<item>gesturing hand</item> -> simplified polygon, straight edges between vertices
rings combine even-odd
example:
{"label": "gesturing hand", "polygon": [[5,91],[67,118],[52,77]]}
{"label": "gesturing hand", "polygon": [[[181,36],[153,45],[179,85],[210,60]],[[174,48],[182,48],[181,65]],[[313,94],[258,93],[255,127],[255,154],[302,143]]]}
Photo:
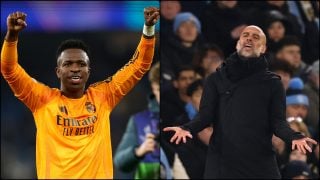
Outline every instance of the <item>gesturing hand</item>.
{"label": "gesturing hand", "polygon": [[170,142],[173,143],[175,141],[176,144],[179,144],[182,139],[184,143],[186,143],[186,139],[187,137],[192,138],[192,136],[190,132],[179,127],[167,127],[162,130],[164,131],[175,131],[175,132],[174,136],[170,139]]}
{"label": "gesturing hand", "polygon": [[292,150],[296,149],[295,148],[300,152],[304,154],[306,154],[306,150],[309,150],[307,151],[312,152],[312,150],[310,146],[309,147],[308,142],[313,144],[317,144],[318,143],[314,140],[310,138],[307,137],[305,138],[294,140],[292,142]]}
{"label": "gesturing hand", "polygon": [[8,15],[7,20],[7,30],[10,31],[17,33],[19,32],[27,26],[26,21],[25,22],[26,18],[27,14],[26,14],[22,12],[16,11],[18,12],[14,12]]}
{"label": "gesturing hand", "polygon": [[145,24],[147,26],[151,26],[155,24],[156,24],[156,23],[160,17],[159,13],[159,9],[155,7],[146,7],[148,8],[144,8],[144,12]]}

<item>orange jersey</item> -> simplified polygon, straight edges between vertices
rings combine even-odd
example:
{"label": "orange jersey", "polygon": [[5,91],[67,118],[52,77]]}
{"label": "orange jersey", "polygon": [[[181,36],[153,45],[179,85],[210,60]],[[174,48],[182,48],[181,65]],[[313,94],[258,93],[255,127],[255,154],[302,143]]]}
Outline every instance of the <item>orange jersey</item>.
{"label": "orange jersey", "polygon": [[39,179],[56,178],[86,178],[90,179],[99,178],[113,178],[113,168],[109,116],[115,106],[135,85],[149,69],[151,65],[154,53],[155,38],[149,39],[142,37],[137,49],[133,57],[123,68],[119,70],[111,77],[89,86],[82,98],[76,99],[71,99],[64,96],[59,89],[49,87],[31,78],[18,63],[17,42],[4,42],[1,54],[1,72],[16,96],[32,111],[37,129],[36,140],[36,158],[37,174]]}

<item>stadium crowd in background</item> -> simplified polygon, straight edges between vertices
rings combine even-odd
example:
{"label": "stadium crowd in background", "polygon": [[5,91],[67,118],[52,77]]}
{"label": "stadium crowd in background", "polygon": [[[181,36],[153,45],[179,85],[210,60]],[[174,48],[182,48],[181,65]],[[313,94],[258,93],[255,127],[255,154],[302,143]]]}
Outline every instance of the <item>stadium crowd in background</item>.
{"label": "stadium crowd in background", "polygon": [[[267,49],[265,53],[268,64],[268,69],[279,75],[286,91],[287,114],[285,118],[290,119],[290,127],[295,131],[299,131],[317,141],[319,140],[319,32],[319,1],[203,1],[197,2],[169,1],[161,1],[161,7],[166,7],[160,10],[161,26],[161,41],[162,45],[160,57],[163,65],[161,71],[161,95],[162,99],[160,115],[162,128],[170,126],[181,126],[186,122],[181,120],[181,116],[190,117],[190,104],[192,100],[185,92],[198,79],[205,81],[207,76],[211,73],[225,61],[225,57],[234,52],[236,43],[243,29],[248,25],[256,25],[262,28],[267,38]],[[272,140],[278,163],[283,177],[293,177],[303,175],[309,178],[318,178],[319,143],[314,147],[312,153],[306,153],[305,165],[297,164],[290,164],[290,154],[296,153],[280,139],[274,136]],[[195,166],[198,162],[185,160],[183,155],[179,153],[183,147],[191,143],[177,145],[168,143],[173,134],[166,132],[161,136],[167,156],[173,171],[178,171],[175,164],[177,153],[183,164],[181,168],[187,170],[189,166]],[[189,178],[194,177],[191,172],[186,171]],[[206,135],[214,133],[214,126]],[[303,128],[294,128],[293,122]],[[207,49],[214,46],[213,50]],[[287,111],[292,110],[292,114]]]}

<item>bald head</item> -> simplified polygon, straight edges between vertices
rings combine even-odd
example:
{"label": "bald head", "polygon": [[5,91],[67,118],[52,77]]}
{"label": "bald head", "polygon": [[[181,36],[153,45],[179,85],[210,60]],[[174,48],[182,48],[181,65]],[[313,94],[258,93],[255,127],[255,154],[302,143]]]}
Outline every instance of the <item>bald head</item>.
{"label": "bald head", "polygon": [[236,48],[239,55],[246,57],[258,57],[263,53],[266,51],[266,36],[262,29],[259,27],[254,25],[250,25],[246,27],[245,27],[241,33],[239,40],[238,40]]}
{"label": "bald head", "polygon": [[245,27],[243,31],[245,31],[248,27],[250,29],[254,29],[258,31],[259,31],[261,37],[264,43],[266,44],[266,36],[262,29],[259,27],[254,25],[250,25],[246,27]]}

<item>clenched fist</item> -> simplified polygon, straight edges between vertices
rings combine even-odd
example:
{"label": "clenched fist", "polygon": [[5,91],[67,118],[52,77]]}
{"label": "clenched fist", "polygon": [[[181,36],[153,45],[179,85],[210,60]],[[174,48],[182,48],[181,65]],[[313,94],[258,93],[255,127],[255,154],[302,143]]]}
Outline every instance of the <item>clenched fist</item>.
{"label": "clenched fist", "polygon": [[159,9],[155,7],[146,7],[148,8],[144,8],[144,12],[145,24],[147,26],[151,26],[155,25],[159,18],[160,18]]}
{"label": "clenched fist", "polygon": [[26,14],[22,12],[16,11],[18,12],[14,12],[8,15],[7,20],[7,31],[6,40],[9,41],[13,41],[17,40],[18,36],[18,33],[22,30],[27,26],[26,19],[27,14]]}

